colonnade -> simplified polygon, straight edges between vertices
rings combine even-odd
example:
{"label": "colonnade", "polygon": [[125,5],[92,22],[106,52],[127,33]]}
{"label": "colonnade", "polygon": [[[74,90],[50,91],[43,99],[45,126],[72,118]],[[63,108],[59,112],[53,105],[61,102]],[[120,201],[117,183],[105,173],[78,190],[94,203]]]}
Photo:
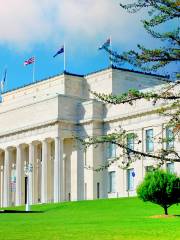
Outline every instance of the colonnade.
{"label": "colonnade", "polygon": [[[63,188],[64,184],[63,171],[63,139],[59,137],[55,137],[54,139],[51,138],[40,141],[33,141],[29,143],[25,143],[19,144],[15,146],[9,146],[3,149],[0,146],[0,202],[1,206],[5,207],[13,205],[17,205],[16,206],[24,204],[26,200],[26,194],[28,190],[29,196],[29,200],[30,204],[34,204],[39,202],[43,203],[52,202],[58,202],[63,201]],[[27,178],[25,173],[25,169],[28,165],[32,165],[32,170],[28,174],[28,179],[29,183],[27,188],[26,182]]]}

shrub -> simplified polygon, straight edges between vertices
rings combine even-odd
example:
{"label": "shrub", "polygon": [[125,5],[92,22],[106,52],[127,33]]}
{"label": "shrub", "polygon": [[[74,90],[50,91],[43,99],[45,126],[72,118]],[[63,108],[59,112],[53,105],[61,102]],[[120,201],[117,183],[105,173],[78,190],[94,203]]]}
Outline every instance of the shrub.
{"label": "shrub", "polygon": [[137,191],[138,197],[144,201],[149,201],[153,203],[157,204],[164,208],[164,211],[167,216],[168,212],[168,208],[172,205],[180,202],[180,178],[178,177],[174,174],[162,171],[163,170],[155,170],[155,171],[147,173],[142,183],[138,186]]}

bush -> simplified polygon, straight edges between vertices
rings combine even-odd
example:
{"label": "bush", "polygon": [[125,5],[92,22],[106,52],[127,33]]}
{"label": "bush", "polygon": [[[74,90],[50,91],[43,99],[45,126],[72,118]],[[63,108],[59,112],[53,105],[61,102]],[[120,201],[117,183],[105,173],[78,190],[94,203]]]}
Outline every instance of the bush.
{"label": "bush", "polygon": [[174,174],[162,171],[163,170],[155,170],[155,171],[147,173],[142,183],[138,186],[137,191],[138,197],[144,201],[149,201],[153,203],[157,204],[164,208],[164,211],[167,216],[168,212],[168,208],[174,204],[180,203],[180,178],[178,177]]}

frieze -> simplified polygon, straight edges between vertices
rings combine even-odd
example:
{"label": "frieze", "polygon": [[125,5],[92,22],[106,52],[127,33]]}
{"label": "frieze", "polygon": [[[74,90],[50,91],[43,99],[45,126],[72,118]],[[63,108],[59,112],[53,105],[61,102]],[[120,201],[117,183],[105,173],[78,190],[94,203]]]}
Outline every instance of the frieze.
{"label": "frieze", "polygon": [[55,123],[50,123],[47,125],[37,127],[33,127],[33,129],[25,130],[20,130],[19,132],[11,133],[8,134],[0,137],[0,143],[2,143],[6,142],[20,139],[34,136],[41,134],[43,134],[49,132],[53,130],[55,130],[55,128],[57,124],[57,122],[53,122]]}

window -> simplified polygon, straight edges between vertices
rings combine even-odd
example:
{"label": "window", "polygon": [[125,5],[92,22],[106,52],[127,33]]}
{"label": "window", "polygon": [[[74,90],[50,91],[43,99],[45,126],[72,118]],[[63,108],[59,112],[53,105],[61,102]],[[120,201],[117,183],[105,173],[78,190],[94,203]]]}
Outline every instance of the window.
{"label": "window", "polygon": [[174,137],[173,128],[171,127],[166,127],[166,149],[168,150],[173,148],[174,146]]}
{"label": "window", "polygon": [[16,190],[16,170],[14,169],[12,169],[11,174],[11,183],[10,181],[11,187],[11,192],[15,192]]}
{"label": "window", "polygon": [[128,169],[127,172],[127,190],[130,191],[134,190],[134,180],[135,174],[134,169]]}
{"label": "window", "polygon": [[107,157],[108,159],[113,158],[117,157],[116,156],[116,144],[109,143],[107,149]]}
{"label": "window", "polygon": [[153,135],[153,129],[149,129],[147,130],[146,131],[146,152],[153,152],[154,148]]}
{"label": "window", "polygon": [[87,166],[87,154],[85,150],[84,155],[84,166]]}
{"label": "window", "polygon": [[[127,147],[130,149],[134,150],[134,134],[131,133],[127,135]],[[129,150],[127,150],[128,153],[133,153]]]}
{"label": "window", "polygon": [[109,175],[108,180],[109,178],[109,182],[108,191],[110,193],[115,192],[115,171],[110,172],[108,173]]}
{"label": "window", "polygon": [[167,171],[170,173],[174,173],[174,163],[167,163],[166,168],[167,166]]}
{"label": "window", "polygon": [[154,171],[154,167],[152,166],[147,166],[145,167],[146,173]]}

